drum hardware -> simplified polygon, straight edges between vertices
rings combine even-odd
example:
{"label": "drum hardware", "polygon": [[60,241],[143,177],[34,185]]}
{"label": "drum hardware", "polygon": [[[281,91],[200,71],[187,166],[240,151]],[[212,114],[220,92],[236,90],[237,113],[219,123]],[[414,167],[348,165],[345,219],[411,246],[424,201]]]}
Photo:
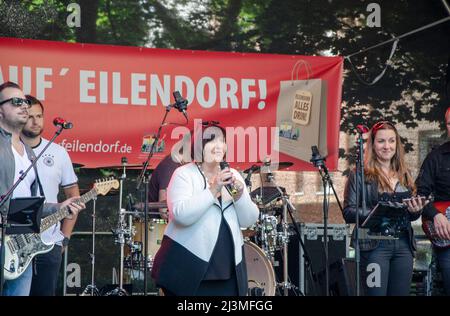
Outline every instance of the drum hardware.
{"label": "drum hardware", "polygon": [[[288,247],[289,237],[287,217],[288,215],[288,206],[295,210],[295,209],[289,200],[289,197],[286,193],[286,191],[279,187],[275,182],[273,174],[268,169],[267,178],[271,184],[272,183],[276,189],[278,191],[283,203],[283,212],[281,217],[281,221],[282,231],[280,241],[281,241],[283,258],[283,281],[279,285],[283,290],[283,295],[288,296],[289,290],[295,287],[289,280],[288,271]],[[293,215],[290,213],[291,217]]]}
{"label": "drum hardware", "polygon": [[[117,294],[114,295],[128,295],[123,287],[124,269],[124,247],[125,243],[129,243],[132,237],[131,226],[126,227],[125,217],[127,212],[122,208],[123,196],[123,183],[126,178],[126,171],[128,162],[126,157],[122,157],[121,161],[121,165],[123,169],[122,174],[120,178],[119,201],[119,218],[116,230],[112,230],[115,238],[115,243],[120,244],[120,258],[119,281],[119,287],[111,291]],[[129,194],[128,203],[130,206],[132,197],[131,198]],[[128,216],[131,217],[131,215]]]}
{"label": "drum hardware", "polygon": [[97,198],[95,196],[92,201],[93,201],[92,214],[92,251],[89,255],[91,259],[91,267],[92,265],[91,274],[91,284],[87,285],[87,286],[84,290],[81,295],[85,296],[86,295],[90,292],[91,297],[92,296],[97,296],[99,295],[99,291],[95,284],[95,246],[96,224],[96,202]]}
{"label": "drum hardware", "polygon": [[[311,290],[314,295],[317,293],[315,286],[317,279],[317,275],[313,272],[311,258],[301,238],[300,231],[298,224],[295,220],[293,213],[296,209],[289,200],[289,196],[279,187],[274,182],[273,175],[269,174],[268,178],[275,186],[279,191],[281,195],[283,211],[282,214],[281,227],[282,231],[278,235],[279,243],[283,246],[281,252],[283,263],[283,282],[278,283],[278,287],[283,288],[283,294],[287,297],[289,289],[294,289],[298,292],[300,296],[304,296],[304,293],[297,287],[293,284],[289,282],[288,269],[288,248],[289,236],[295,234],[303,251],[303,255],[304,259],[306,272],[312,281]],[[289,230],[289,225],[287,221],[288,214],[294,227],[294,232]]]}
{"label": "drum hardware", "polygon": [[[122,163],[119,165],[117,165],[103,166],[99,168],[106,169],[116,169],[123,170],[124,166],[124,164]],[[143,164],[127,164],[126,162],[125,168],[128,169],[141,169],[143,166]],[[123,159],[126,158],[126,157],[121,158]]]}
{"label": "drum hardware", "polygon": [[[244,170],[243,172],[248,174],[248,173],[252,172],[253,173],[261,173],[261,168],[263,173],[265,172],[264,167],[265,167],[271,164],[271,160],[263,162],[259,161],[258,163],[263,165],[259,166],[257,165],[253,165],[249,168]],[[290,167],[294,164],[291,162],[281,162],[275,163],[277,162],[272,162],[272,165],[277,166],[278,166],[277,170],[282,170]]]}
{"label": "drum hardware", "polygon": [[138,264],[139,268],[142,268],[147,265],[147,269],[151,270],[153,263],[154,257],[159,249],[161,244],[165,229],[167,225],[167,221],[162,219],[152,218],[149,222],[147,226],[148,232],[147,253],[147,263],[143,265],[144,257],[143,252],[145,252],[143,248],[144,244],[145,232],[144,233],[145,226],[143,222],[136,222],[134,226],[135,231],[134,238],[132,242],[132,247],[130,247],[131,252],[128,260],[130,263],[134,262]]}
{"label": "drum hardware", "polygon": [[276,217],[271,215],[264,214],[260,214],[260,222],[258,228],[260,232],[260,236],[261,246],[263,250],[266,254],[268,258],[272,261],[273,258],[277,249],[278,241],[278,234],[277,229],[278,221]]}
{"label": "drum hardware", "polygon": [[80,295],[81,296],[86,296],[90,293],[91,296],[100,296],[100,295],[99,291],[95,285],[89,284]]}

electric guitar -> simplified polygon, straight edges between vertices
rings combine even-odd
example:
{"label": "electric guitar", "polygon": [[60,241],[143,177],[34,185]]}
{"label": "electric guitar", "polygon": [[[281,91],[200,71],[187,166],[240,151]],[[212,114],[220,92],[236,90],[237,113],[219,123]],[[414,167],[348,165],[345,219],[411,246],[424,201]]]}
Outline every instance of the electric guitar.
{"label": "electric guitar", "polygon": [[[429,238],[433,245],[439,248],[445,248],[450,247],[450,240],[443,239],[438,236],[435,229],[433,220],[424,219],[422,223],[422,227],[427,237]],[[433,204],[436,209],[441,213],[446,216],[447,219],[450,220],[450,201],[441,201],[433,203]]]}
{"label": "electric guitar", "polygon": [[[39,233],[30,233],[26,234],[7,235],[5,238],[5,257],[4,274],[5,280],[12,280],[17,278],[25,271],[32,260],[37,254],[47,253],[53,249],[54,243],[47,244],[42,241]],[[92,189],[80,197],[78,201],[85,203],[93,199],[99,195],[105,195],[113,188],[117,189],[119,186],[119,181],[112,178],[111,179],[97,180]],[[41,232],[46,230],[61,220],[69,216],[70,214],[69,207],[65,206],[55,213],[48,216],[42,219],[40,227]]]}

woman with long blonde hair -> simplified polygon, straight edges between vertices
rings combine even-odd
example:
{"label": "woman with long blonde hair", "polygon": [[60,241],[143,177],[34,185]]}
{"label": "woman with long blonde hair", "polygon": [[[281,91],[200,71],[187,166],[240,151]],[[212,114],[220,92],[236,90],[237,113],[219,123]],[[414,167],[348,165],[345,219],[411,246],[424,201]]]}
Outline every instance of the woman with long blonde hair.
{"label": "woman with long blonde hair", "polygon": [[[410,222],[419,218],[422,210],[426,203],[423,198],[415,197],[416,187],[406,165],[404,149],[396,127],[391,122],[382,121],[377,123],[371,128],[365,149],[365,159],[364,164],[365,182],[363,186],[360,179],[356,179],[355,171],[351,173],[347,181],[344,194],[344,206],[343,215],[347,223],[355,223],[357,210],[359,214],[360,225],[364,222],[372,209],[381,201],[388,203],[402,213],[400,220],[388,224],[388,235],[393,239],[380,239],[360,238],[362,284],[366,294],[372,296],[400,295],[404,296],[409,294],[413,270],[413,259],[416,248],[413,231]],[[362,193],[359,189],[359,205],[356,205],[356,192],[357,180],[359,188],[363,188],[366,193],[366,212],[361,208]]]}

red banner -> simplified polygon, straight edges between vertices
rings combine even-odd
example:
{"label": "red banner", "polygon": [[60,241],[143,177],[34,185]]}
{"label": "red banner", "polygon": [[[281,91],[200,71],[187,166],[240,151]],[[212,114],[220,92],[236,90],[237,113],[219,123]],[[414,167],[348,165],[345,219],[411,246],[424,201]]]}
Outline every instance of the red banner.
{"label": "red banner", "polygon": [[187,112],[190,122],[185,126],[184,116],[173,108],[166,120],[171,123],[164,126],[150,167],[154,168],[180,138],[182,130],[193,129],[194,121],[219,121],[222,126],[227,127],[228,159],[232,166],[243,169],[269,156],[274,161],[287,161],[295,163],[289,170],[314,170],[310,162],[311,145],[318,145],[322,155],[327,157],[327,167],[332,170],[337,169],[343,59],[339,57],[325,57],[289,55],[232,53],[141,48],[0,38],[0,83],[8,80],[20,84],[26,94],[31,94],[42,100],[45,108],[45,126],[44,137],[49,138],[54,134],[53,117],[61,117],[73,123],[73,129],[64,131],[55,141],[67,149],[73,162],[95,167],[120,164],[122,157],[127,157],[129,163],[142,163],[146,159],[168,105],[174,103],[172,93],[177,90],[189,101]]}

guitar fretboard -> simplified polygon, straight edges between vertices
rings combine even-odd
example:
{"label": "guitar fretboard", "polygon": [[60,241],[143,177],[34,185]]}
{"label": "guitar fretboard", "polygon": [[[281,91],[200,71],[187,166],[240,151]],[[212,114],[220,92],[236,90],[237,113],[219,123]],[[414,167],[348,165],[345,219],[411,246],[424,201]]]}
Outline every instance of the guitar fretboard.
{"label": "guitar fretboard", "polygon": [[[58,211],[53,214],[48,216],[43,219],[42,219],[40,228],[41,232],[46,230],[61,220],[69,216],[70,214],[69,207],[65,206]],[[95,188],[94,188],[80,197],[78,201],[84,203],[85,203],[94,198],[97,196],[97,192]]]}

